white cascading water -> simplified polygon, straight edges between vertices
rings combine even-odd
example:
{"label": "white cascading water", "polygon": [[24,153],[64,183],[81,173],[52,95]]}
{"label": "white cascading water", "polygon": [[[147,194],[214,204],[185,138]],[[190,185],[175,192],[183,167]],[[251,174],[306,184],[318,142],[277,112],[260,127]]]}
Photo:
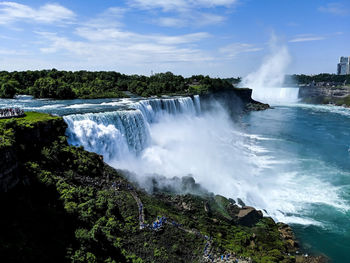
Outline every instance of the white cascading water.
{"label": "white cascading water", "polygon": [[274,218],[283,222],[316,223],[307,219],[293,216],[304,209],[303,205],[310,202],[310,192],[312,192],[313,203],[324,203],[329,204],[338,198],[335,189],[319,180],[316,176],[312,178],[312,184],[300,183],[300,179],[290,168],[299,166],[298,162],[293,165],[292,160],[277,160],[275,155],[259,145],[261,141],[273,140],[252,134],[247,134],[234,124],[224,109],[216,104],[210,112],[201,112],[200,98],[196,96],[192,98],[158,99],[143,100],[131,105],[133,109],[110,112],[69,115],[64,117],[68,125],[67,133],[70,144],[81,145],[87,150],[101,154],[110,165],[119,169],[125,169],[137,174],[137,179],[144,188],[151,189],[145,184],[150,181],[144,179],[148,176],[158,174],[169,178],[186,176],[190,175],[205,188],[212,192],[233,198],[240,198],[247,204],[267,211]]}
{"label": "white cascading water", "polygon": [[275,37],[273,35],[270,45],[270,54],[263,62],[258,70],[247,75],[242,81],[241,86],[253,89],[252,96],[253,99],[261,102],[272,104],[282,104],[297,103],[298,101],[299,87],[284,87],[284,81],[286,70],[291,60],[288,50],[286,46],[277,46]]}
{"label": "white cascading water", "polygon": [[107,161],[114,160],[120,160],[127,157],[136,156],[149,145],[151,139],[149,125],[153,122],[165,115],[190,114],[194,116],[199,113],[200,107],[198,97],[195,96],[194,101],[189,97],[185,98],[143,100],[136,103],[131,107],[135,110],[126,110],[111,112],[98,113],[78,114],[65,116],[64,118],[68,126],[67,132],[69,143],[73,145],[83,145],[85,149],[103,155]]}

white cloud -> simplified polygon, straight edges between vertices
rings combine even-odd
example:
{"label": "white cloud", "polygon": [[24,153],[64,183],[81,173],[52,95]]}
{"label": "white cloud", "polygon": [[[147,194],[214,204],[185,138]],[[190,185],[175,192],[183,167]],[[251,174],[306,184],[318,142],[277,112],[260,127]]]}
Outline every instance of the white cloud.
{"label": "white cloud", "polygon": [[181,10],[188,8],[187,4],[185,0],[133,0],[129,1],[130,7],[134,7],[143,9],[147,9],[160,8],[166,11]]}
{"label": "white cloud", "polygon": [[175,17],[161,17],[157,19],[154,20],[154,24],[155,23],[162,26],[169,27],[175,27],[179,28],[191,25],[198,27],[215,24],[213,25],[216,25],[222,23],[225,19],[225,17],[218,15],[207,13],[192,11],[194,12],[187,13],[189,12],[182,13]]}
{"label": "white cloud", "polygon": [[118,7],[111,7],[107,9],[107,10],[93,18],[84,23],[82,23],[82,25],[92,27],[98,28],[119,27],[123,26],[123,24],[121,21],[124,17],[124,16],[127,11],[127,9]]}
{"label": "white cloud", "polygon": [[236,56],[241,53],[254,52],[260,51],[264,48],[258,47],[255,46],[255,45],[244,43],[233,43],[231,44],[226,46],[219,49],[219,52],[223,54],[227,57],[229,57],[231,58]]}
{"label": "white cloud", "polygon": [[0,49],[0,55],[4,55],[9,56],[7,55],[16,56],[20,56],[27,55],[28,53],[27,51],[23,50],[16,50],[4,49]]}
{"label": "white cloud", "polygon": [[[43,10],[48,10],[47,5],[36,8],[14,3],[10,5],[6,2],[0,2],[0,14],[6,14],[6,19],[0,15],[0,21],[10,26],[12,22],[34,22],[35,31],[27,31],[33,34],[28,43],[31,51],[27,54],[20,52],[10,52],[4,49],[0,51],[2,64],[8,64],[8,68],[15,69],[53,67],[67,69],[106,69],[132,73],[141,72],[145,74],[149,68],[159,72],[173,70],[183,74],[206,72],[210,69],[215,69],[218,62],[222,63],[219,52],[206,50],[201,46],[208,40],[212,41],[212,35],[200,30],[185,34],[163,33],[147,33],[131,30],[124,23],[123,18],[133,9],[127,8],[112,7],[101,13],[86,19],[76,19],[74,13],[65,16],[61,11],[49,18],[42,14]],[[184,24],[194,24],[219,23],[225,19],[219,15],[194,10],[191,14],[199,20],[188,18]],[[42,26],[41,24],[58,24],[75,21],[70,26],[56,33],[53,27]],[[170,14],[177,18],[187,12]],[[21,23],[12,23],[16,26]],[[222,0],[222,4],[227,3]],[[66,8],[62,6],[62,11]],[[201,3],[206,3],[202,0]]]}
{"label": "white cloud", "polygon": [[288,41],[292,43],[302,42],[317,41],[324,40],[325,38],[324,36],[320,36],[304,35],[300,35]]}
{"label": "white cloud", "polygon": [[161,11],[167,14],[167,16],[161,16],[152,20],[153,23],[161,26],[170,27],[179,27],[192,26],[197,27],[209,25],[214,25],[222,23],[226,18],[222,14],[222,12],[219,14],[207,12],[209,9],[217,7],[224,7],[228,8],[237,3],[237,0],[129,0],[129,4],[132,8],[136,8],[146,10],[153,10]]}
{"label": "white cloud", "polygon": [[37,32],[44,41],[40,49],[43,53],[47,54],[51,53],[58,54],[68,54],[72,60],[88,61],[97,65],[111,65],[116,64],[123,65],[152,63],[150,64],[165,63],[194,62],[211,60],[211,58],[195,47],[197,42],[210,36],[206,33],[202,32],[191,34],[174,36],[156,35],[145,35],[128,32],[119,31],[116,29],[103,29],[95,32],[90,28],[81,28],[77,33],[86,40],[82,41],[73,40],[63,36],[58,36],[57,34],[48,32]]}
{"label": "white cloud", "polygon": [[145,9],[150,9],[159,8],[165,11],[182,11],[187,9],[202,8],[209,8],[221,6],[230,6],[238,1],[236,0],[130,0],[129,2],[130,6]]}
{"label": "white cloud", "polygon": [[330,3],[325,6],[322,6],[317,9],[321,12],[328,13],[335,15],[342,16],[348,15],[350,12],[349,10],[345,8],[342,4],[338,3]]}
{"label": "white cloud", "polygon": [[53,3],[51,4],[46,4],[36,9],[25,5],[14,2],[0,2],[0,25],[10,24],[17,21],[22,20],[29,22],[46,23],[64,22],[71,21],[75,16],[74,12],[58,4]]}
{"label": "white cloud", "polygon": [[118,28],[102,28],[84,27],[80,27],[76,29],[76,34],[92,42],[106,42],[125,41],[128,43],[144,43],[149,42],[161,44],[172,45],[186,44],[198,42],[211,36],[205,32],[200,32],[189,34],[179,35],[173,36],[149,34],[148,35],[131,32],[127,31],[123,31]]}
{"label": "white cloud", "polygon": [[126,10],[117,8],[110,8],[101,14],[97,15],[89,20],[80,22],[72,28],[73,35],[69,36],[62,33],[42,32],[35,32],[39,37],[40,41],[35,44],[38,45],[41,55],[59,57],[61,61],[65,58],[70,61],[80,62],[80,64],[85,65],[89,64],[101,68],[118,65],[121,67],[132,67],[132,65],[154,65],[158,67],[173,63],[175,65],[181,63],[197,63],[214,59],[204,51],[199,48],[199,43],[211,37],[211,35],[205,32],[197,32],[189,34],[165,35],[167,34],[145,34],[125,29],[121,21]]}

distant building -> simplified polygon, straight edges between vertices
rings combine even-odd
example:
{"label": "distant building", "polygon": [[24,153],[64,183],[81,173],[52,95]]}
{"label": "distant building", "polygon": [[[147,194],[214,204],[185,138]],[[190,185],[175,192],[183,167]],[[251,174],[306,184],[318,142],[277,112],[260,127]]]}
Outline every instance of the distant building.
{"label": "distant building", "polygon": [[350,74],[350,57],[340,57],[340,60],[337,66],[337,74],[340,75],[345,75]]}

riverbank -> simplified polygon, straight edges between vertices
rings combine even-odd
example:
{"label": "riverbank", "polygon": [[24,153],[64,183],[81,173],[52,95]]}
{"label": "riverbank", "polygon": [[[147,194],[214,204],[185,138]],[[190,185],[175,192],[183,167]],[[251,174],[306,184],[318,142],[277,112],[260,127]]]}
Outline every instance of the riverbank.
{"label": "riverbank", "polygon": [[314,104],[332,104],[337,106],[350,107],[350,85],[342,85],[340,86],[301,86],[299,89],[299,97],[302,102]]}

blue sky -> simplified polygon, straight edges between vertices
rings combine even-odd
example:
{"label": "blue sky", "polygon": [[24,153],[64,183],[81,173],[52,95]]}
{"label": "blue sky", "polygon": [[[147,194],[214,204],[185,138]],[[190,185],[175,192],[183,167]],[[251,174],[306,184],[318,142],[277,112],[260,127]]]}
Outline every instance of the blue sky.
{"label": "blue sky", "polygon": [[350,56],[350,1],[303,0],[165,0],[85,1],[81,0],[67,1],[50,1],[28,0],[30,1],[0,2],[0,70],[18,70],[54,68],[68,70],[112,70],[128,74],[146,74],[169,71],[186,76],[194,74],[203,74],[217,77],[244,76],[257,69],[272,51],[269,44],[271,37],[275,36],[278,46],[287,46],[291,59],[286,73],[296,73],[315,74],[323,72],[335,73],[339,56]]}

